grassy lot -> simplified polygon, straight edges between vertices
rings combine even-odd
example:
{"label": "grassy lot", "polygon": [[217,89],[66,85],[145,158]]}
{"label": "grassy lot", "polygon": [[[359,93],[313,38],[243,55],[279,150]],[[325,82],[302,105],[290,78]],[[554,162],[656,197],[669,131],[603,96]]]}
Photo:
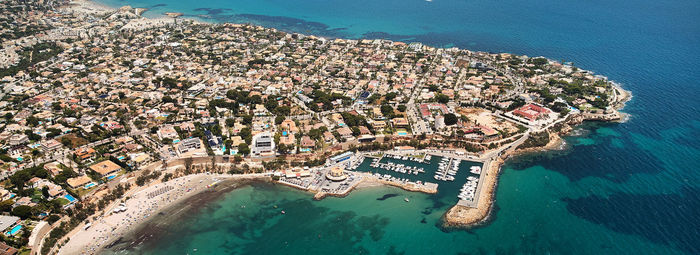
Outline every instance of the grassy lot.
{"label": "grassy lot", "polygon": [[69,147],[71,148],[75,148],[79,147],[88,143],[88,142],[86,139],[82,138],[79,137],[74,134],[71,133],[61,137],[60,139],[62,143],[65,140],[71,141]]}
{"label": "grassy lot", "polygon": [[98,187],[97,185],[88,189],[80,188],[72,190],[77,193],[80,197],[84,197],[83,196],[91,191],[97,187]]}
{"label": "grassy lot", "polygon": [[61,197],[59,198],[54,199],[59,201],[61,206],[62,206],[66,205],[70,203],[70,201],[64,198]]}

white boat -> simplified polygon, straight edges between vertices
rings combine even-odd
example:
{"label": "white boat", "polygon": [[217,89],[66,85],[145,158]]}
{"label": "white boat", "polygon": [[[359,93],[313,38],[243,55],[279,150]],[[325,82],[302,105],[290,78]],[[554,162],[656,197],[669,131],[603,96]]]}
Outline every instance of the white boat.
{"label": "white boat", "polygon": [[470,172],[474,174],[480,174],[482,169],[481,168],[480,166],[474,166],[470,167]]}

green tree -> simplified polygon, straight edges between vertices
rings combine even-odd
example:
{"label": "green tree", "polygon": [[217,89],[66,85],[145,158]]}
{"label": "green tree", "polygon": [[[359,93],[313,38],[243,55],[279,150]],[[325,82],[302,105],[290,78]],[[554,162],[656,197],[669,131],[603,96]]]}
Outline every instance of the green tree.
{"label": "green tree", "polygon": [[281,115],[277,115],[279,116],[276,116],[275,120],[275,124],[279,125],[284,121],[285,117]]}
{"label": "green tree", "polygon": [[42,195],[45,197],[43,198],[48,198],[50,197],[49,190],[48,186],[44,186],[43,188],[42,186]]}
{"label": "green tree", "polygon": [[47,217],[47,219],[48,223],[51,224],[55,223],[56,221],[60,220],[61,217],[57,215],[53,214]]}
{"label": "green tree", "polygon": [[37,118],[33,116],[30,116],[26,118],[26,121],[28,125],[32,126],[36,126],[38,125],[40,120]]}
{"label": "green tree", "polygon": [[247,155],[250,154],[250,150],[249,146],[245,143],[240,143],[238,146],[238,153],[243,155]]}
{"label": "green tree", "polygon": [[32,207],[25,205],[20,205],[12,209],[12,215],[14,215],[21,218],[22,219],[26,219],[31,217],[32,215]]}
{"label": "green tree", "polygon": [[380,108],[380,109],[382,113],[385,117],[390,118],[394,115],[394,108],[387,104],[383,104]]}
{"label": "green tree", "polygon": [[458,119],[455,114],[449,113],[444,115],[444,119],[445,125],[452,126],[450,125],[454,125],[457,123]]}
{"label": "green tree", "polygon": [[243,115],[243,122],[241,122],[245,125],[249,125],[252,124],[253,116],[249,115],[245,115],[244,117]]}
{"label": "green tree", "polygon": [[276,100],[272,99],[268,99],[265,103],[264,105],[267,110],[271,112],[275,112],[274,111],[278,106],[278,102]]}
{"label": "green tree", "polygon": [[244,139],[246,142],[247,143],[251,143],[252,139],[252,133],[250,128],[246,127],[240,130],[239,134],[243,140]]}
{"label": "green tree", "polygon": [[448,96],[440,93],[438,93],[435,97],[436,101],[443,104],[448,103],[450,99],[449,98]]}
{"label": "green tree", "polygon": [[15,202],[9,199],[7,200],[3,200],[5,201],[0,202],[0,211],[3,212],[9,212],[12,210],[12,206],[14,203]]}

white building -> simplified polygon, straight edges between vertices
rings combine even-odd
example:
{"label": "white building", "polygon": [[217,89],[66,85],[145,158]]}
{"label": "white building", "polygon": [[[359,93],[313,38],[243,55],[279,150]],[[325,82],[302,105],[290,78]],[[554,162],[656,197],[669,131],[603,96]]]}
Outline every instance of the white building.
{"label": "white building", "polygon": [[252,155],[256,156],[260,156],[274,154],[275,146],[273,139],[269,132],[263,132],[254,136],[252,140],[253,145],[251,149]]}

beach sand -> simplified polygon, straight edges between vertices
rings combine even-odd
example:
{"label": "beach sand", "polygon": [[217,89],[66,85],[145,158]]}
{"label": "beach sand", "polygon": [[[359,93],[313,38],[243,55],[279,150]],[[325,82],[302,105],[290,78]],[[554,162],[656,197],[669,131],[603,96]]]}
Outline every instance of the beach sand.
{"label": "beach sand", "polygon": [[106,208],[102,216],[95,217],[90,228],[84,230],[84,223],[76,227],[77,233],[73,234],[68,242],[60,249],[59,254],[96,254],[109,245],[120,239],[126,234],[137,229],[140,225],[151,217],[172,206],[177,205],[194,195],[213,188],[209,186],[220,181],[219,185],[231,185],[227,182],[242,180],[264,179],[266,175],[230,175],[208,174],[195,174],[171,180],[164,183],[155,183],[149,186],[137,190],[132,194],[127,194],[125,204],[127,209],[123,212],[113,213],[113,209],[118,207],[119,202],[115,202]]}
{"label": "beach sand", "polygon": [[113,12],[118,10],[102,4],[97,3],[93,1],[85,0],[73,0],[67,5],[61,8],[79,13],[95,15],[105,14],[109,12]]}
{"label": "beach sand", "polygon": [[[167,17],[162,17],[158,18],[146,18],[132,19],[120,29],[125,30],[133,30],[137,31],[142,30],[158,27],[165,26],[177,22],[175,18]],[[197,21],[192,20],[193,22]]]}
{"label": "beach sand", "polygon": [[149,9],[143,8],[132,8],[129,6],[125,6],[118,9],[114,8],[88,0],[73,0],[67,5],[61,8],[71,11],[88,15],[102,15],[117,12],[127,12],[133,14],[135,18],[129,20],[121,29],[124,30],[133,30],[138,31],[167,25],[186,20],[193,23],[202,23],[199,20],[190,18],[182,18],[180,13],[164,13],[161,17],[153,18],[138,17]]}

